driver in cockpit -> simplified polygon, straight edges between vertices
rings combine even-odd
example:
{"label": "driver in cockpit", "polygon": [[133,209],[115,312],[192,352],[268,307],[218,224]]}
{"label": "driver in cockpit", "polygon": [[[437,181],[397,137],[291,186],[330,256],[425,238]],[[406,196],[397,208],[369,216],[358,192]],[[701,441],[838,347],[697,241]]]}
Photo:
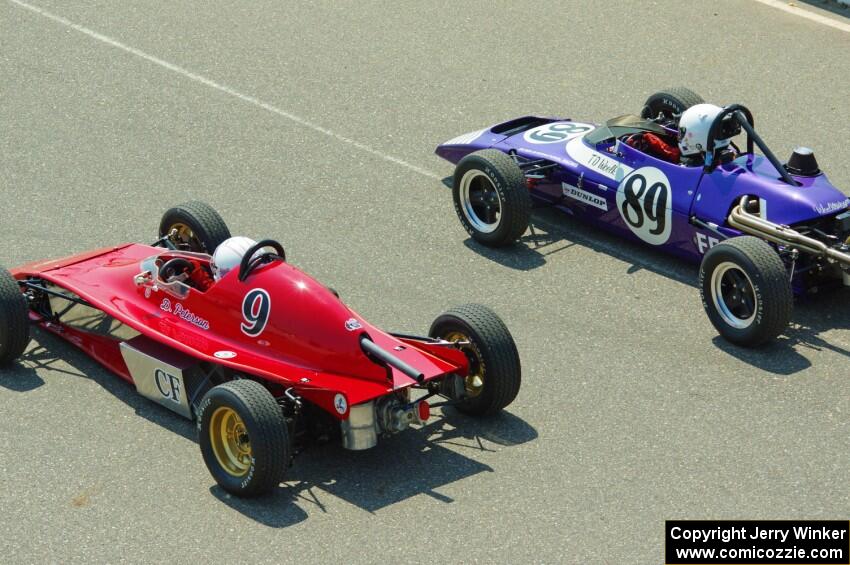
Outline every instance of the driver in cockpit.
{"label": "driver in cockpit", "polygon": [[[725,116],[719,126],[714,140],[709,143],[709,137],[712,126],[724,109],[715,105],[702,103],[695,105],[685,110],[679,118],[677,136],[667,135],[657,130],[640,131],[630,135],[625,140],[627,144],[654,157],[671,163],[689,166],[700,166],[716,160],[722,163],[734,159],[736,153],[731,139],[740,132],[740,128],[731,116]],[[676,124],[664,124],[666,128],[676,128]]]}
{"label": "driver in cockpit", "polygon": [[165,262],[160,269],[160,277],[166,282],[180,281],[203,292],[207,290],[216,282],[221,279],[232,270],[239,267],[244,256],[250,248],[256,245],[255,241],[246,237],[236,236],[228,239],[218,245],[209,260],[208,267],[205,261],[178,257]]}
{"label": "driver in cockpit", "polygon": [[692,106],[683,112],[679,121],[678,136],[678,145],[681,156],[682,163],[686,165],[701,165],[706,164],[706,155],[710,155],[712,159],[717,158],[721,162],[725,162],[734,158],[735,153],[731,146],[732,138],[740,132],[740,127],[729,116],[722,121],[716,137],[709,148],[709,136],[712,125],[724,109],[716,105],[703,103]]}
{"label": "driver in cockpit", "polygon": [[240,236],[236,236],[228,239],[221,243],[215,250],[212,257],[210,265],[215,282],[222,278],[233,269],[239,267],[245,255],[257,242],[247,237]]}

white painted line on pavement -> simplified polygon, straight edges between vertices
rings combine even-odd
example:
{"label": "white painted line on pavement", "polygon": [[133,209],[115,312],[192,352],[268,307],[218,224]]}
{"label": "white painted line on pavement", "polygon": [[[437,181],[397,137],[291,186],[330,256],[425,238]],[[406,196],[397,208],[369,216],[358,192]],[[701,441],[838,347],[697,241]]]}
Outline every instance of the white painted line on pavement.
{"label": "white painted line on pavement", "polygon": [[763,4],[783,11],[792,14],[808,19],[821,24],[829,26],[842,31],[850,33],[850,24],[842,21],[813,12],[805,10],[787,1],[777,0],[754,0]]}
{"label": "white painted line on pavement", "polygon": [[440,180],[441,176],[437,174],[347,137],[252,96],[241,93],[230,87],[192,72],[85,27],[41,8],[19,0],[9,0],[10,2],[111,46],[141,58],[194,81],[212,88],[287,119],[300,125],[349,145],[387,161],[401,166],[420,175],[433,179]]}
{"label": "white painted line on pavement", "polygon": [[[266,110],[303,126],[407,169],[430,179],[442,180],[442,176],[356,141],[249,95],[243,94],[227,86],[192,72],[66,19],[43,9],[20,0],[7,0],[10,2],[86,35],[101,42],[136,56],[204,85]],[[679,273],[656,264],[650,260],[633,263],[642,268],[649,264],[651,269],[676,281],[680,281]],[[622,257],[621,246],[608,244],[597,240],[592,245],[615,258]],[[537,218],[536,223],[552,231],[564,233],[563,227],[542,218]]]}

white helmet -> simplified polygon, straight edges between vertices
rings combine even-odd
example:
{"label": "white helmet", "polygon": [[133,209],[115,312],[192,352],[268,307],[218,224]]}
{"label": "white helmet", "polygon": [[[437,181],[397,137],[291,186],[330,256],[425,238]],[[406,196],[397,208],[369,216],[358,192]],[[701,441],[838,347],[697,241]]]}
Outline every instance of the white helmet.
{"label": "white helmet", "polygon": [[211,262],[211,268],[216,281],[221,279],[234,268],[238,268],[246,252],[258,242],[249,238],[240,236],[228,238],[215,249]]}
{"label": "white helmet", "polygon": [[715,139],[711,148],[708,147],[709,130],[717,117],[724,109],[715,105],[703,103],[692,106],[682,113],[679,123],[679,138],[678,145],[683,156],[692,156],[704,152],[724,148],[729,145],[731,138],[721,139]]}

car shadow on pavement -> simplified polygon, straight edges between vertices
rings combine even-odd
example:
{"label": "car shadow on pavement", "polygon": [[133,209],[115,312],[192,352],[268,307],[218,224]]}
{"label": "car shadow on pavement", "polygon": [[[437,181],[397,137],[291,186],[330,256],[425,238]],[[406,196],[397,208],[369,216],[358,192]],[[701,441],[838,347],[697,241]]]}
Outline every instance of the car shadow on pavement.
{"label": "car shadow on pavement", "polygon": [[607,255],[629,264],[626,274],[632,274],[642,270],[650,271],[680,283],[696,288],[697,270],[695,266],[640,243],[628,241],[600,228],[573,218],[558,209],[547,206],[535,209],[528,231],[514,244],[498,248],[488,247],[468,237],[464,242],[465,246],[481,256],[508,268],[525,271],[539,268],[546,264],[548,256],[579,246]]}
{"label": "car shadow on pavement", "polygon": [[347,451],[335,442],[309,448],[295,458],[294,464],[287,474],[287,482],[279,487],[272,497],[254,500],[239,499],[228,495],[218,487],[212,487],[211,493],[233,509],[258,522],[271,527],[285,527],[301,521],[306,517],[305,507],[327,513],[327,496],[331,495],[370,513],[420,494],[444,503],[454,503],[454,498],[440,492],[440,488],[483,472],[494,472],[493,468],[466,454],[495,451],[497,446],[508,447],[534,440],[537,436],[536,430],[520,418],[506,412],[490,418],[474,419],[447,408],[443,416],[419,429],[412,429],[380,440],[376,447],[363,451]]}
{"label": "car shadow on pavement", "polygon": [[[630,265],[624,273],[628,275],[645,270],[693,288],[696,297],[698,290],[698,267],[639,243],[626,241],[599,228],[574,219],[556,209],[544,208],[535,212],[532,222],[533,229],[528,232],[514,245],[494,249],[481,245],[470,238],[464,242],[467,247],[482,256],[507,267],[522,270],[529,270],[546,264],[544,254],[537,251],[539,247],[552,246],[556,251],[579,245],[615,258]],[[777,375],[789,376],[809,368],[812,362],[804,355],[806,350],[829,351],[850,357],[850,350],[825,340],[821,334],[829,330],[850,330],[850,289],[840,287],[796,299],[791,324],[778,339],[759,348],[745,348],[729,343],[718,335],[711,340],[717,348],[750,365]]]}
{"label": "car shadow on pavement", "polygon": [[[503,247],[488,247],[469,237],[464,242],[465,246],[479,255],[508,268],[526,271],[546,265],[546,257],[577,245],[581,245],[633,264],[630,274],[642,269],[654,271],[688,284],[695,285],[695,275],[691,281],[688,275],[678,272],[675,260],[660,252],[619,238],[599,228],[577,220],[547,203],[535,202],[529,228],[519,241]],[[440,182],[451,191],[453,184],[453,176],[447,176]]]}
{"label": "car shadow on pavement", "polygon": [[[463,243],[466,247],[479,255],[508,268],[521,271],[528,271],[540,267],[546,263],[546,256],[551,252],[555,252],[565,247],[574,245],[560,238],[550,238],[548,234],[544,233],[538,242],[533,245],[520,242],[508,246],[495,248],[486,246],[471,238],[467,238]],[[557,245],[564,244],[559,248],[552,248],[548,252],[540,250],[551,245]]]}
{"label": "car shadow on pavement", "polygon": [[[28,392],[44,385],[44,380],[37,374],[37,370],[43,366],[49,365],[50,361],[43,360],[38,362],[29,362],[25,363],[20,361],[8,365],[0,368],[0,387],[16,392]],[[43,346],[37,345],[31,346],[25,354],[27,358],[37,359],[41,358],[44,359],[48,354]],[[51,359],[56,357],[51,355]]]}
{"label": "car shadow on pavement", "polygon": [[[313,446],[300,453],[287,473],[287,482],[269,496],[258,499],[240,499],[230,495],[217,486],[210,487],[211,494],[228,506],[250,518],[271,527],[285,527],[303,521],[307,516],[304,505],[326,511],[325,497],[331,494],[371,513],[422,493],[448,504],[453,499],[439,492],[440,487],[494,469],[470,456],[532,441],[537,437],[537,431],[523,420],[505,411],[493,417],[476,419],[462,414],[451,408],[444,408],[441,415],[420,429],[412,429],[380,440],[375,448],[359,452],[346,450],[337,442]],[[46,383],[36,372],[43,369],[66,376],[91,380],[133,409],[137,415],[190,441],[197,442],[194,424],[138,394],[132,385],[109,372],[84,353],[48,332],[36,329],[33,333],[34,343],[19,362],[0,372],[0,385],[13,391],[28,392]]]}
{"label": "car shadow on pavement", "polygon": [[302,522],[308,518],[308,513],[298,505],[299,495],[291,489],[285,488],[279,488],[271,493],[257,498],[239,498],[225,491],[215,483],[209,490],[212,496],[232,509],[259,523],[272,528],[285,528]]}
{"label": "car shadow on pavement", "polygon": [[132,408],[137,415],[194,442],[195,438],[194,426],[187,420],[162,407],[138,394],[133,385],[113,374],[75,347],[49,332],[34,328],[32,335],[34,343],[10,370],[4,368],[0,375],[0,386],[20,392],[26,392],[43,385],[45,381],[37,375],[37,370],[47,370],[60,373],[64,376],[88,379],[96,383],[109,393]]}
{"label": "car shadow on pavement", "polygon": [[[575,245],[556,233],[550,233],[549,227],[539,223],[532,215],[528,232],[516,243],[502,247],[489,247],[480,243],[471,237],[466,239],[463,243],[467,248],[484,257],[503,266],[516,270],[527,271],[543,266],[546,262],[546,256]],[[453,185],[453,177],[450,176],[442,179],[442,184],[451,190]]]}
{"label": "car shadow on pavement", "polygon": [[791,341],[788,337],[781,336],[774,341],[757,348],[749,348],[738,346],[729,342],[717,334],[712,340],[714,346],[727,354],[758,369],[780,376],[789,376],[811,367],[811,363],[806,357],[795,350]]}
{"label": "car shadow on pavement", "polygon": [[840,288],[825,291],[816,295],[803,297],[795,301],[791,325],[775,341],[758,348],[743,348],[729,343],[718,336],[712,340],[717,348],[755,367],[778,375],[789,376],[810,367],[811,363],[803,353],[808,350],[815,351],[829,351],[850,358],[850,349],[824,339],[821,334],[831,330],[850,330],[850,289]]}

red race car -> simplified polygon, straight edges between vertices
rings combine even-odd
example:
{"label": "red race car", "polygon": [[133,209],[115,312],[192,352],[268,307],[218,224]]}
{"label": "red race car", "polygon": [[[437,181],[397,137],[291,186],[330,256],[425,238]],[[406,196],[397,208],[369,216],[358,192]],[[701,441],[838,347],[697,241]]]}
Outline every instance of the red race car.
{"label": "red race car", "polygon": [[449,404],[474,417],[493,414],[512,402],[521,388],[520,360],[513,338],[501,320],[484,305],[461,305],[434,320],[427,337],[387,333],[369,324],[341,301],[336,293],[286,262],[283,247],[275,241],[234,238],[217,212],[202,202],[191,202],[166,211],[159,228],[160,239],[152,245],[123,244],[62,259],[33,263],[11,270],[0,269],[0,366],[21,357],[30,341],[29,326],[33,323],[71,342],[155,402],[197,422],[199,444],[206,466],[223,489],[245,497],[267,492],[279,485],[299,443],[311,436],[341,437],[344,448],[359,450],[373,447],[380,435],[395,433],[428,420],[433,407]]}

